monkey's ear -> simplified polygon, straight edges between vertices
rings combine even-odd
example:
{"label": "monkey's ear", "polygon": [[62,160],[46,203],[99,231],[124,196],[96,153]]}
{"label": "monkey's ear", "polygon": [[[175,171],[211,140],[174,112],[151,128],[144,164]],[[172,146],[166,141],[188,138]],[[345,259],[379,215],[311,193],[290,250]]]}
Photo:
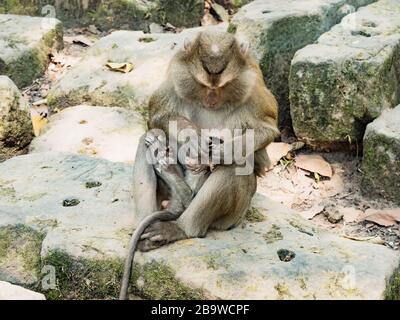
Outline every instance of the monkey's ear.
{"label": "monkey's ear", "polygon": [[250,46],[248,42],[241,42],[239,46],[241,54],[243,54],[245,57],[248,53],[249,49]]}
{"label": "monkey's ear", "polygon": [[184,48],[185,52],[190,52],[192,48],[192,44],[193,45],[191,40],[189,38],[185,38],[184,43]]}

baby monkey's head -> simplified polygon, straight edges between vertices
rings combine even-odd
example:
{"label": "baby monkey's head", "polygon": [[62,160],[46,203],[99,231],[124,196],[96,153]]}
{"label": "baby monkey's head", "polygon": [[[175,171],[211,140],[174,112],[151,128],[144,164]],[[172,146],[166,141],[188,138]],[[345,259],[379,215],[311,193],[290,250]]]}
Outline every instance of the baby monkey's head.
{"label": "baby monkey's head", "polygon": [[197,85],[191,85],[186,89],[197,92],[190,92],[192,99],[196,99],[201,101],[204,107],[209,108],[216,108],[222,105],[233,96],[227,91],[231,91],[240,79],[238,79],[246,64],[248,46],[244,44],[239,44],[233,35],[225,32],[210,31],[200,32],[194,40],[186,40],[184,45],[183,54],[190,75]]}

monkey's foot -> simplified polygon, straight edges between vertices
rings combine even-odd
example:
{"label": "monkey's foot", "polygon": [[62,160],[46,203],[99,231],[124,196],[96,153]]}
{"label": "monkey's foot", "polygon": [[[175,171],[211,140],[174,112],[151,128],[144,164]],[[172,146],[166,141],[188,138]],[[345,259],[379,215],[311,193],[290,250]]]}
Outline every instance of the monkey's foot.
{"label": "monkey's foot", "polygon": [[186,239],[187,237],[183,230],[179,228],[177,224],[170,222],[155,222],[147,228],[145,230],[138,245],[139,250],[143,252],[149,251],[158,248],[162,246],[179,240]]}

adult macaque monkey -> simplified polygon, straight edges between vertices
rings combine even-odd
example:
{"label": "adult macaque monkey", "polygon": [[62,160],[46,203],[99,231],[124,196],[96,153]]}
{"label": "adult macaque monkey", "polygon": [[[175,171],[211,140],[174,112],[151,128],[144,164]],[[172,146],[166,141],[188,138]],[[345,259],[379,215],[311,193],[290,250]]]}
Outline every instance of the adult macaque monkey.
{"label": "adult macaque monkey", "polygon": [[[254,129],[254,143],[251,152],[254,156],[254,168],[248,175],[237,175],[238,163],[226,164],[221,156],[223,163],[193,164],[189,161],[185,163],[170,164],[165,160],[175,151],[169,148],[169,142],[163,140],[161,135],[152,132],[142,137],[138,147],[134,167],[133,188],[137,219],[140,223],[137,229],[142,233],[141,239],[136,231],[136,241],[131,240],[131,248],[135,249],[137,241],[140,251],[147,251],[178,240],[195,237],[204,237],[209,229],[226,230],[236,225],[245,213],[256,190],[256,175],[262,175],[269,162],[265,147],[278,136],[277,121],[277,103],[273,95],[266,87],[259,66],[249,53],[247,45],[241,44],[229,33],[212,31],[199,33],[193,41],[185,41],[184,47],[171,59],[166,79],[152,96],[149,103],[150,118],[148,124],[149,129],[160,129],[168,135],[170,121],[176,121],[178,134],[183,129],[194,128],[198,134],[201,129],[242,129],[242,136],[235,136],[231,141],[241,143],[242,150],[248,150],[246,143],[250,129]],[[146,155],[152,148],[157,149],[159,154],[155,162],[151,163]],[[161,204],[165,199],[170,199],[169,205],[163,209]],[[225,142],[216,146],[211,144],[212,151],[224,146]],[[132,262],[133,251],[126,261],[126,266]],[[126,284],[121,293],[121,298],[127,298],[122,292],[127,289]],[[129,276],[129,272],[124,272],[125,283]],[[208,149],[200,148],[201,152],[208,153]]]}

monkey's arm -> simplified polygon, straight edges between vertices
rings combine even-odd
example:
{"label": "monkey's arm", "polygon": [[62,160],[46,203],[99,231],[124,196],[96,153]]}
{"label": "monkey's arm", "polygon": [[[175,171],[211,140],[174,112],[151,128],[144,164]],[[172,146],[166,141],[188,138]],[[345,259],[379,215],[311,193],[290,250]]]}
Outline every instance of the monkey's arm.
{"label": "monkey's arm", "polygon": [[[243,123],[243,129],[247,129],[245,133],[234,137],[224,142],[221,146],[221,150],[211,150],[214,152],[220,152],[221,163],[223,163],[224,153],[225,149],[235,148],[232,150],[241,151],[242,156],[247,157],[254,154],[257,150],[262,150],[277,138],[280,133],[277,126],[277,103],[271,92],[262,84],[256,86],[248,102],[243,108],[243,118],[246,119],[246,123]],[[233,163],[235,163],[234,158],[233,156]]]}

